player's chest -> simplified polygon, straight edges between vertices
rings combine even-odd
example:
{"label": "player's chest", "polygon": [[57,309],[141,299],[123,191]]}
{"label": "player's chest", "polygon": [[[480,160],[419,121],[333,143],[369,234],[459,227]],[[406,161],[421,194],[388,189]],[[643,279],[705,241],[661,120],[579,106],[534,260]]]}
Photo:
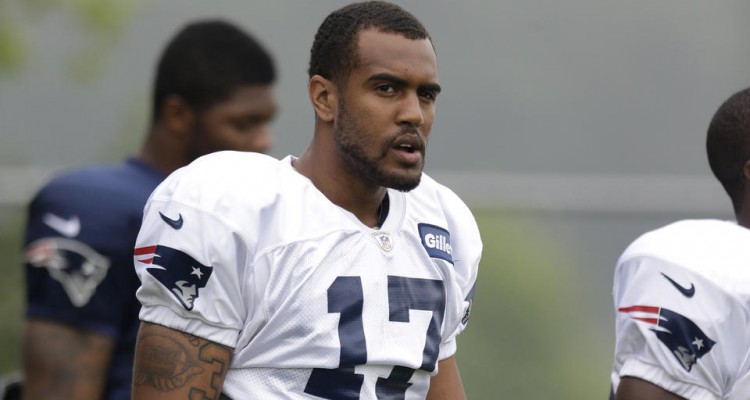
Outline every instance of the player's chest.
{"label": "player's chest", "polygon": [[[402,234],[392,235],[387,232],[349,232],[322,237],[308,243],[296,243],[269,255],[266,263],[268,278],[262,301],[270,326],[274,326],[274,331],[287,330],[315,343],[332,343],[336,349],[341,345],[336,343],[340,327],[347,326],[344,342],[354,337],[357,343],[367,343],[369,362],[392,360],[395,353],[403,358],[401,364],[432,371],[437,355],[443,322],[449,310],[455,309],[460,302],[451,263],[444,259],[431,256],[419,235]],[[443,244],[430,243],[432,247],[448,246],[447,239],[434,239]],[[426,353],[428,362],[422,366]],[[364,364],[366,360],[359,360],[356,364]]]}
{"label": "player's chest", "polygon": [[406,276],[424,279],[445,280],[453,268],[450,234],[447,230],[435,225],[423,224],[416,224],[413,230],[403,229],[395,232],[386,230],[341,230],[280,246],[256,259],[254,269],[265,271],[270,284],[274,286],[296,286],[303,284],[312,286],[325,285],[340,276],[359,276],[374,286],[386,284],[387,276]]}

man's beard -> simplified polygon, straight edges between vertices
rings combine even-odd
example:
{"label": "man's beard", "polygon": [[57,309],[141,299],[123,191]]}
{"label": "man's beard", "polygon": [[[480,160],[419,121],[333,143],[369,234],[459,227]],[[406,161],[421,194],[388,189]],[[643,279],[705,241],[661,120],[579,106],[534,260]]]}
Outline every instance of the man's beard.
{"label": "man's beard", "polygon": [[[421,166],[419,173],[411,174],[407,172],[401,173],[396,172],[390,173],[382,168],[381,164],[388,154],[392,147],[392,142],[387,142],[380,150],[379,156],[372,158],[368,157],[365,151],[367,147],[372,145],[368,140],[367,134],[360,127],[355,119],[350,115],[342,101],[339,105],[340,114],[334,132],[334,141],[346,165],[372,183],[385,187],[392,188],[400,191],[407,192],[417,187],[421,179]],[[406,132],[398,134],[414,132],[408,128]],[[423,142],[422,149],[426,148]]]}

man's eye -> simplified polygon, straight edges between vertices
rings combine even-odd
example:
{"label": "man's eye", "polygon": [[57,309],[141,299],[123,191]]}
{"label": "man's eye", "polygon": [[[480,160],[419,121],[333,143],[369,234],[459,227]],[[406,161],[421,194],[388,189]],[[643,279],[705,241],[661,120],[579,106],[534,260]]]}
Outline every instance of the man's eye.
{"label": "man's eye", "polygon": [[383,84],[385,85],[378,85],[376,89],[381,92],[386,93],[393,93],[395,92],[395,88],[391,85],[387,85]]}
{"label": "man's eye", "polygon": [[261,116],[254,116],[250,117],[246,117],[233,120],[232,123],[235,129],[243,131],[254,128],[256,126],[261,125],[270,121],[271,117]]}
{"label": "man's eye", "polygon": [[431,101],[433,101],[435,100],[437,96],[436,93],[429,91],[421,91],[419,94],[419,96]]}
{"label": "man's eye", "polygon": [[251,126],[250,125],[249,121],[245,119],[240,119],[242,120],[237,120],[233,121],[233,125],[235,129],[242,131],[247,129]]}

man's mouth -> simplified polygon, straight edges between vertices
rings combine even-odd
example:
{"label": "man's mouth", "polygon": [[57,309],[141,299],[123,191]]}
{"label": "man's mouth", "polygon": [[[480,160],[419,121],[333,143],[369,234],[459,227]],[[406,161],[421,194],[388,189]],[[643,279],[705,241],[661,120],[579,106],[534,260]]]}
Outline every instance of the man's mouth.
{"label": "man's mouth", "polygon": [[405,151],[409,153],[412,153],[416,151],[416,150],[413,145],[409,144],[401,144],[396,147],[400,150]]}
{"label": "man's mouth", "polygon": [[422,154],[423,144],[419,136],[413,135],[405,135],[398,138],[393,144],[391,148],[396,151],[401,162],[406,165],[418,165],[421,161],[423,156]]}

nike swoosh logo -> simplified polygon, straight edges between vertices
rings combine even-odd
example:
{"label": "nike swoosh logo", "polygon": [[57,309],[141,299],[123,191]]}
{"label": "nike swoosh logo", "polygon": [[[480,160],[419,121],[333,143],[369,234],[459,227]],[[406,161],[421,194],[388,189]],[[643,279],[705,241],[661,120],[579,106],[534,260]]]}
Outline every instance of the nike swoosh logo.
{"label": "nike swoosh logo", "polygon": [[178,214],[178,218],[176,220],[168,217],[163,214],[164,213],[159,212],[161,219],[171,227],[176,230],[178,230],[182,228],[183,224],[183,219],[181,215],[182,214]]}
{"label": "nike swoosh logo", "polygon": [[47,213],[42,217],[42,221],[47,225],[65,237],[72,238],[76,237],[80,232],[80,222],[77,216],[66,219],[52,213]]}
{"label": "nike swoosh logo", "polygon": [[673,286],[685,296],[689,298],[693,297],[695,293],[695,288],[694,284],[691,283],[691,284],[690,288],[685,288],[687,287],[682,286],[675,281],[664,273],[661,273]]}

